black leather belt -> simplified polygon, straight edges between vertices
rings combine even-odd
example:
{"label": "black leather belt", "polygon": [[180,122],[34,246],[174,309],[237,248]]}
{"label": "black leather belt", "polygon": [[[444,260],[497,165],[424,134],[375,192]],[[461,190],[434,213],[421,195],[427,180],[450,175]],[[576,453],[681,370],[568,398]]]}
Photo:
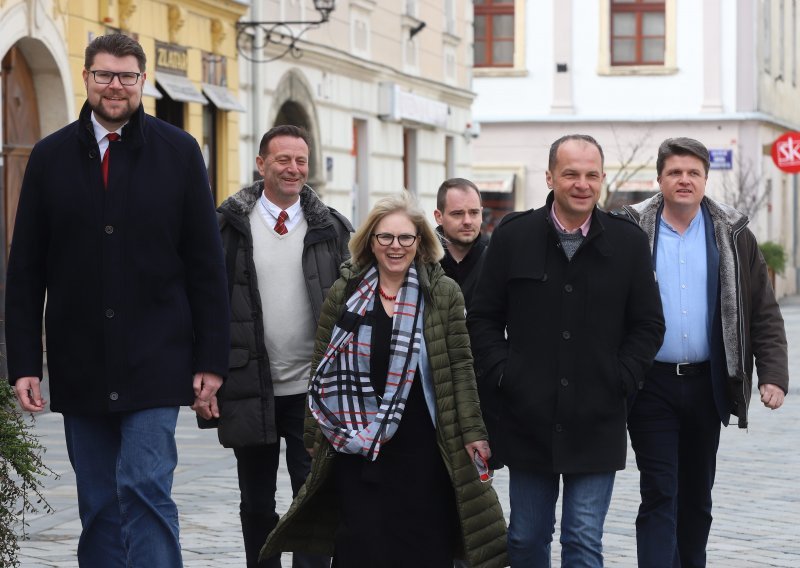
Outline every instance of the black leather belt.
{"label": "black leather belt", "polygon": [[658,361],[654,361],[653,366],[656,369],[677,376],[684,376],[704,374],[708,374],[710,371],[710,362],[706,361],[697,363],[667,363]]}

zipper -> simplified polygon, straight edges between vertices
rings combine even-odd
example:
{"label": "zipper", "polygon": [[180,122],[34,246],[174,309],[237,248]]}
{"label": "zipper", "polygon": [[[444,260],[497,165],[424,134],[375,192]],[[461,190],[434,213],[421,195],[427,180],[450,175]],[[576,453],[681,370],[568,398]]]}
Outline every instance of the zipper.
{"label": "zipper", "polygon": [[[742,388],[742,395],[745,408],[745,425],[748,426],[749,422],[749,411],[750,397],[746,390],[747,385],[746,377],[744,333],[744,320],[741,281],[741,269],[739,259],[737,242],[738,236],[744,229],[747,225],[746,221],[740,227],[733,230],[732,234],[737,292],[737,312],[739,320],[738,325],[739,330],[740,366],[743,375]],[[752,381],[750,387],[752,389]]]}

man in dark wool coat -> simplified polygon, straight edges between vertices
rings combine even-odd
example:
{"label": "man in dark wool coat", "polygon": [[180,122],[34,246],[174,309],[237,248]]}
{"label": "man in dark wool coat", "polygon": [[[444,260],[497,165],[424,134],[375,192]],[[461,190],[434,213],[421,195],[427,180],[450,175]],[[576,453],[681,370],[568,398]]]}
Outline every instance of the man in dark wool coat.
{"label": "man in dark wool coat", "polygon": [[46,407],[39,388],[42,377],[42,314],[47,296],[45,319],[51,410],[63,413],[67,450],[76,476],[82,532],[77,548],[81,568],[139,566],[177,567],[182,565],[177,508],[170,495],[177,458],[175,430],[180,405],[192,405],[208,418],[217,413],[215,394],[227,372],[229,340],[228,300],[223,253],[203,157],[195,140],[183,131],[145,114],[141,105],[146,59],[140,44],[127,36],[116,34],[97,37],[86,47],[83,79],[88,96],[77,120],[34,145],[23,182],[8,267],[6,305],[9,378],[23,410],[37,413]]}
{"label": "man in dark wool coat", "polygon": [[508,551],[512,566],[549,566],[557,499],[563,482],[561,526],[562,567],[602,567],[602,536],[616,471],[625,468],[627,400],[640,386],[664,336],[664,322],[646,236],[632,221],[610,215],[596,208],[604,176],[602,147],[590,136],[570,134],[551,144],[546,181],[551,191],[543,208],[507,215],[493,233],[467,318],[479,382],[496,391],[500,406],[498,435],[492,438],[492,447],[510,471],[510,524],[508,532]]}

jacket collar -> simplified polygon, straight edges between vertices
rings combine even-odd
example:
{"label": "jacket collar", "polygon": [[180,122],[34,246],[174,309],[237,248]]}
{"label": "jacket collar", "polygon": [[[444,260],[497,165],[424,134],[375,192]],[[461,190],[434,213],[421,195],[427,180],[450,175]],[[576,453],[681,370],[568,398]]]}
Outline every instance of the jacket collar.
{"label": "jacket collar", "polygon": [[[613,251],[605,238],[605,227],[598,209],[596,205],[592,211],[591,215],[592,219],[590,228],[581,247],[588,245],[590,241],[603,256],[611,256]],[[551,191],[547,197],[545,207],[541,208],[546,212],[546,218],[547,226],[557,240],[558,238],[558,230],[553,224],[550,214],[554,200],[554,191]]]}
{"label": "jacket collar", "polygon": [[[146,115],[141,103],[138,108],[133,114],[128,122],[123,128],[123,136],[124,144],[132,148],[137,148],[144,144],[146,140]],[[97,148],[97,143],[94,133],[94,128],[91,121],[91,112],[93,111],[86,100],[80,111],[78,121],[79,139],[90,148]]]}
{"label": "jacket collar", "polygon": [[[432,303],[433,299],[431,291],[445,274],[443,269],[439,263],[425,264],[417,262],[416,265],[420,287],[423,291],[424,296],[426,303]],[[370,266],[361,267],[356,264],[353,259],[348,259],[341,264],[340,269],[340,274],[346,280],[352,282],[359,282],[362,276],[366,273]]]}
{"label": "jacket collar", "polygon": [[[264,180],[259,180],[228,198],[221,204],[218,210],[228,218],[240,218],[247,217],[255,206],[264,189]],[[304,185],[300,193],[300,202],[302,211],[309,228],[317,228],[332,224],[331,213],[310,186]]]}
{"label": "jacket collar", "polygon": [[[659,192],[654,196],[637,204],[624,206],[624,208],[640,225],[651,238],[652,247],[652,236],[655,232],[655,225],[660,217],[663,206],[663,194]],[[713,200],[705,195],[700,205],[707,208],[715,224],[723,223],[732,231],[745,225],[749,222],[748,218],[737,210],[730,206]]]}
{"label": "jacket collar", "polygon": [[[478,237],[474,242],[467,254],[461,262],[468,262],[474,256],[480,256],[482,252],[487,246],[490,238],[481,232]],[[451,255],[447,245],[448,242],[444,235],[443,230],[441,225],[437,225],[435,229],[436,234],[444,250],[446,257],[455,262]]]}

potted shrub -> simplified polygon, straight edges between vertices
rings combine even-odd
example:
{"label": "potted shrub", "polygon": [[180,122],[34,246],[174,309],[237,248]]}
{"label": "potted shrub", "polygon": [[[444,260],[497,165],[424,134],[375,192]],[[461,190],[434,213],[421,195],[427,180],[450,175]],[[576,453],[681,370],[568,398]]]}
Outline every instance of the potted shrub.
{"label": "potted shrub", "polygon": [[43,486],[41,477],[55,473],[44,464],[41,458],[44,449],[31,430],[31,424],[26,421],[17,408],[15,394],[5,378],[4,373],[0,372],[0,566],[19,566],[18,554],[19,550],[18,539],[25,538],[26,522],[24,516],[43,510],[51,514],[52,510],[42,495]]}
{"label": "potted shrub", "polygon": [[774,291],[776,282],[775,283],[776,274],[782,274],[785,269],[787,257],[785,250],[781,244],[771,241],[766,241],[758,245],[767,265],[771,283]]}

